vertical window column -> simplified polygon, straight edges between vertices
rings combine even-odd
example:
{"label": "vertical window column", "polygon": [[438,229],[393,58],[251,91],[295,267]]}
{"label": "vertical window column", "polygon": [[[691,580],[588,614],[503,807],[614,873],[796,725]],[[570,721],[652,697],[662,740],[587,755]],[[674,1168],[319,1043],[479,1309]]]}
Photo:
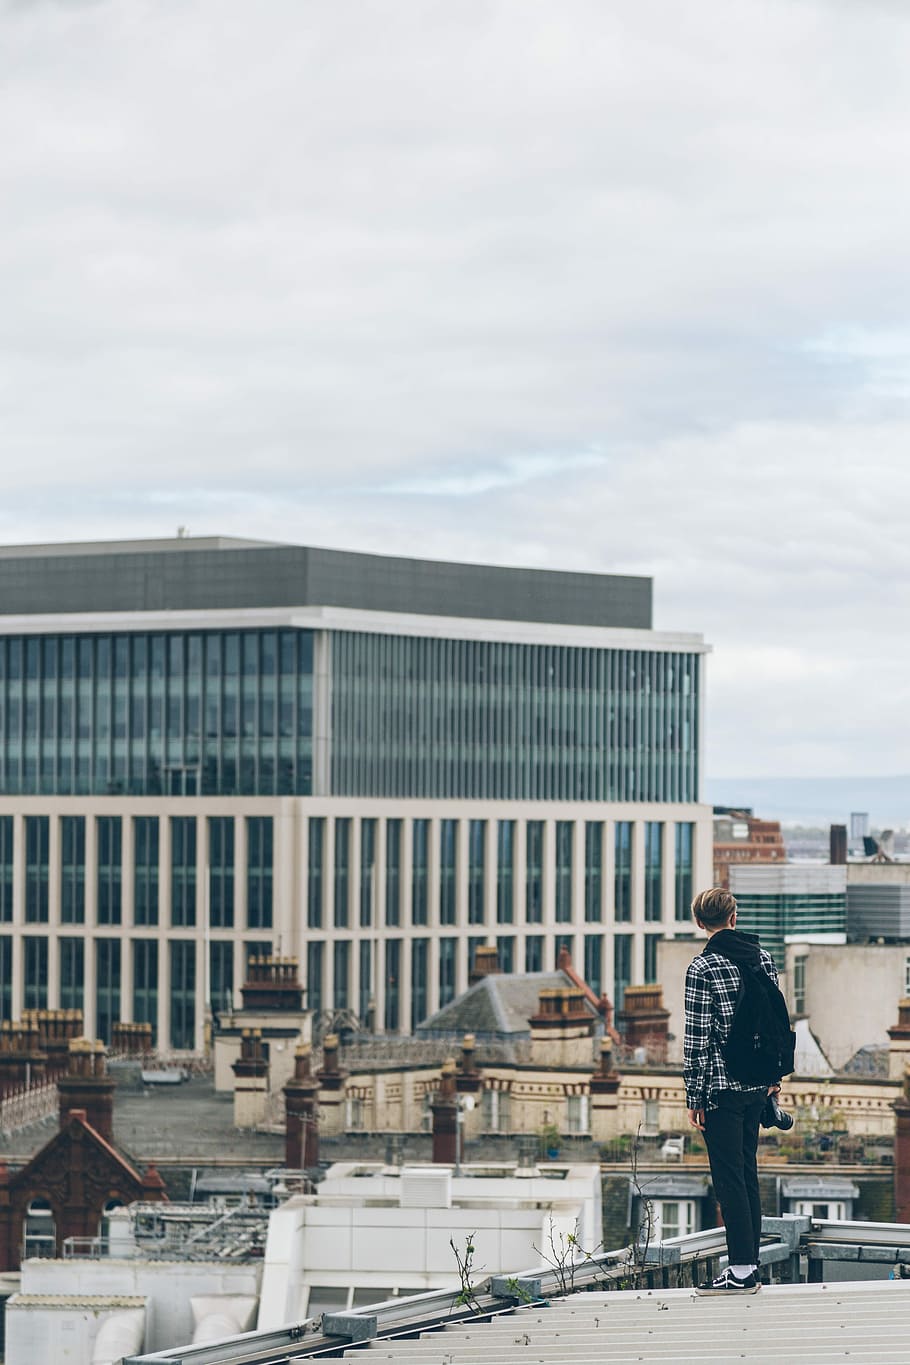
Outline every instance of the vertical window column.
{"label": "vertical window column", "polygon": [[247,927],[251,929],[273,928],[273,821],[271,817],[246,817],[247,849],[246,885],[247,889]]}
{"label": "vertical window column", "polygon": [[470,821],[468,827],[468,923],[472,925],[482,925],[485,921],[486,842],[487,836],[487,821],[474,819]]}
{"label": "vertical window column", "polygon": [[603,918],[603,823],[587,821],[585,825],[585,852],[584,917],[586,923],[601,923]]}
{"label": "vertical window column", "polygon": [[428,1007],[429,961],[429,938],[416,938],[411,941],[411,1032],[427,1017]]}
{"label": "vertical window column", "polygon": [[350,901],[351,883],[350,870],[351,848],[351,817],[339,817],[334,820],[334,910],[333,923],[336,928],[348,928],[350,923]]}
{"label": "vertical window column", "polygon": [[691,919],[690,909],[693,896],[693,858],[694,824],[690,822],[678,822],[675,827],[674,870],[674,916],[676,921],[689,923]]}
{"label": "vertical window column", "polygon": [[47,923],[49,918],[49,816],[25,816],[25,917],[26,923]]}
{"label": "vertical window column", "polygon": [[614,892],[614,915],[616,923],[629,923],[632,918],[632,823],[628,821],[619,821],[615,823]]}
{"label": "vertical window column", "polygon": [[171,845],[171,924],[175,927],[194,927],[196,922],[197,836],[195,817],[170,817]]}
{"label": "vertical window column", "polygon": [[387,926],[398,927],[401,922],[402,869],[403,856],[402,841],[402,829],[403,823],[401,819],[392,818],[386,821],[385,900],[385,922]]}
{"label": "vertical window column", "polygon": [[121,942],[119,938],[100,938],[95,941],[96,961],[96,1033],[107,1044],[111,1042],[113,1024],[121,1019]]}
{"label": "vertical window column", "polygon": [[234,942],[214,939],[210,944],[209,965],[209,995],[211,1008],[214,1013],[232,1010],[233,1003]]}
{"label": "vertical window column", "polygon": [[[525,904],[525,919],[528,924],[540,924],[543,918],[543,868],[544,822],[540,820],[526,821]],[[530,968],[527,970],[541,970],[538,968]]]}
{"label": "vertical window column", "polygon": [[0,935],[0,1019],[11,1020],[13,1015],[13,940],[11,934]]}
{"label": "vertical window column", "polygon": [[211,928],[225,929],[233,928],[235,921],[234,905],[235,893],[235,830],[233,817],[209,817],[208,824],[209,854],[209,915]]}
{"label": "vertical window column", "polygon": [[59,1005],[60,1009],[77,1010],[84,1010],[85,948],[84,938],[66,936],[59,939],[59,970],[60,976]]}
{"label": "vertical window column", "polygon": [[573,856],[573,844],[574,822],[566,821],[555,821],[555,920],[557,924],[566,924],[572,922]]}
{"label": "vertical window column", "polygon": [[66,924],[85,924],[85,816],[62,816],[60,823],[61,890],[61,923]]}
{"label": "vertical window column", "polygon": [[132,1017],[134,1022],[151,1024],[153,1043],[158,1035],[159,986],[158,975],[158,941],[151,939],[135,939],[132,944],[133,970],[133,996]]}
{"label": "vertical window column", "polygon": [[659,922],[662,918],[663,827],[661,822],[647,821],[644,825],[644,917],[646,922]]}
{"label": "vertical window column", "polygon": [[0,816],[0,923],[9,923],[13,922],[14,866],[14,820],[12,815]]}
{"label": "vertical window column", "polygon": [[441,925],[452,926],[456,925],[457,870],[458,848],[458,820],[446,818],[439,821],[440,860],[440,884],[439,921]]}
{"label": "vertical window column", "polygon": [[[134,923],[138,926],[156,926],[159,922],[159,819],[155,816],[145,817],[135,817],[133,823],[133,902]],[[152,1020],[134,1020],[138,1022],[156,1022]]]}
{"label": "vertical window column", "polygon": [[428,886],[429,868],[429,833],[430,821],[426,819],[413,819],[412,825],[411,921],[412,925],[423,926],[428,924],[429,910],[429,890]]}
{"label": "vertical window column", "polygon": [[102,925],[119,925],[122,921],[122,821],[120,816],[98,816],[96,820],[97,860],[97,924]]}
{"label": "vertical window column", "polygon": [[498,820],[497,825],[497,870],[496,893],[496,916],[498,924],[513,924],[515,916],[515,820]]}
{"label": "vertical window column", "polygon": [[627,932],[614,935],[614,976],[613,1001],[615,1010],[619,1011],[623,1005],[625,990],[632,982],[632,952],[633,936]]}
{"label": "vertical window column", "polygon": [[44,936],[30,936],[23,938],[23,966],[24,970],[23,999],[25,1009],[46,1009],[48,1005],[48,938]]}
{"label": "vertical window column", "polygon": [[324,922],[324,901],[325,831],[326,821],[324,817],[310,817],[308,828],[307,916],[307,926],[312,929],[322,929]]}
{"label": "vertical window column", "polygon": [[170,1046],[176,1050],[192,1050],[195,1045],[196,959],[196,942],[191,940],[172,940],[169,945],[170,954]]}
{"label": "vertical window column", "polygon": [[374,921],[375,911],[374,907],[377,845],[377,821],[374,817],[360,820],[359,921],[361,927],[371,927]]}

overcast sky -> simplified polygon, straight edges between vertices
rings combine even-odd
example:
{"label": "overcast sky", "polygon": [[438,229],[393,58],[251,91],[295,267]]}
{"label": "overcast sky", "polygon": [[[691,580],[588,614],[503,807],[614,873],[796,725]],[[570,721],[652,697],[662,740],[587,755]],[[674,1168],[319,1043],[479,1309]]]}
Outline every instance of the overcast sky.
{"label": "overcast sky", "polygon": [[855,774],[908,772],[910,519],[910,178],[910,8],[899,0],[337,0],[0,0],[0,543],[217,532],[405,554],[654,575],[657,627],[701,631],[710,639],[708,765],[711,775]]}

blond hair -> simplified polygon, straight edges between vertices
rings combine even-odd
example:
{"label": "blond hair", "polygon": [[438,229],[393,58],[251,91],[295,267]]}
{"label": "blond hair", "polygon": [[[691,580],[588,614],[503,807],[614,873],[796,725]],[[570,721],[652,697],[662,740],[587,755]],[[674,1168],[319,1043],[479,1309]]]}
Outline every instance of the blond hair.
{"label": "blond hair", "polygon": [[729,892],[719,887],[713,887],[697,894],[692,902],[691,909],[694,918],[707,928],[715,929],[726,924],[738,908],[735,897]]}

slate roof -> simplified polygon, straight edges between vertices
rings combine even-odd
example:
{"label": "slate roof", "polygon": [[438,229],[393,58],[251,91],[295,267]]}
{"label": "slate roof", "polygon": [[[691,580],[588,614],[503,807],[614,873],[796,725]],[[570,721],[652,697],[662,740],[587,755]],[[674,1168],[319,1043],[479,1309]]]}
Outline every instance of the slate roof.
{"label": "slate roof", "polygon": [[[538,1010],[540,991],[547,989],[563,989],[575,985],[570,976],[561,970],[552,972],[528,973],[492,973],[482,978],[417,1027],[416,1034],[451,1033],[497,1034],[511,1038],[530,1037],[530,1019]],[[594,1019],[600,1018],[596,1010],[588,999],[584,1004]]]}

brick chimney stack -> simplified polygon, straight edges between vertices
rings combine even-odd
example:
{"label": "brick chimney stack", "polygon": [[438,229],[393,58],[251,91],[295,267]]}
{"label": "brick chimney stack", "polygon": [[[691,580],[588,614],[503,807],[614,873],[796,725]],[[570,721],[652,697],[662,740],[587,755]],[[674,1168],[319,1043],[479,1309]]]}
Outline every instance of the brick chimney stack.
{"label": "brick chimney stack", "polygon": [[318,1166],[319,1160],[318,1099],[320,1083],[311,1073],[312,1052],[310,1044],[301,1044],[296,1048],[294,1076],[284,1086],[286,1120],[285,1143],[285,1164],[288,1169],[296,1170]]}
{"label": "brick chimney stack", "polygon": [[58,1079],[60,1129],[65,1127],[72,1111],[83,1111],[90,1126],[106,1140],[111,1141],[113,1137],[113,1096],[117,1081],[107,1073],[105,1046],[101,1041],[79,1038],[69,1041],[67,1072]]}
{"label": "brick chimney stack", "polygon": [[241,1052],[239,1057],[232,1065],[234,1076],[234,1123],[236,1127],[244,1129],[254,1128],[264,1120],[268,1087],[268,1059],[263,1047],[261,1029],[244,1029],[241,1038]]}
{"label": "brick chimney stack", "polygon": [[494,945],[480,945],[475,950],[473,962],[468,979],[469,985],[473,985],[487,975],[501,974],[501,968],[498,955],[498,948]]}
{"label": "brick chimney stack", "polygon": [[439,1087],[431,1103],[432,1121],[432,1160],[434,1164],[454,1165],[456,1161],[457,1125],[457,1086],[456,1063],[451,1057],[443,1064]]}
{"label": "brick chimney stack", "polygon": [[299,979],[297,958],[291,957],[264,956],[249,958],[248,963],[247,978],[241,989],[243,1010],[256,1012],[269,1011],[288,1013],[302,1013],[303,988]]}
{"label": "brick chimney stack", "polygon": [[669,1012],[663,1005],[661,985],[627,986],[624,995],[623,1008],[616,1014],[617,1026],[627,1046],[631,1048],[644,1047],[649,1051],[649,1061],[661,1062],[666,1059]]}

